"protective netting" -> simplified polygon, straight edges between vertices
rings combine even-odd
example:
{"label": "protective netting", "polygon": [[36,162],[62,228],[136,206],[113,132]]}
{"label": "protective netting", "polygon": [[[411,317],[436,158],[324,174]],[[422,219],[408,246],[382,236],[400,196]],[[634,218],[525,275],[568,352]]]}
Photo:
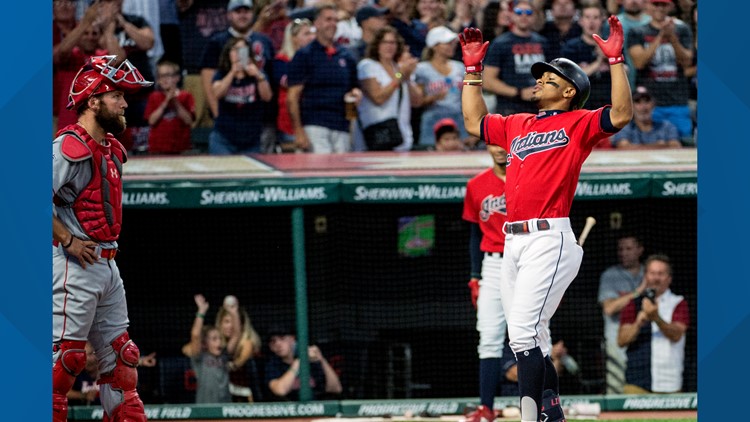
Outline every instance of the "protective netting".
{"label": "protective netting", "polygon": [[[339,373],[344,388],[343,399],[359,399],[414,397],[466,397],[478,395],[478,369],[476,320],[466,284],[469,278],[468,226],[461,218],[461,204],[389,205],[338,204],[304,207],[305,245],[310,337]],[[279,322],[295,326],[294,258],[292,246],[291,207],[259,207],[192,210],[125,210],[118,262],[127,290],[132,336],[144,354],[156,351],[160,363],[154,368],[141,368],[141,394],[146,402],[192,402],[193,394],[187,359],[181,356],[180,347],[189,340],[189,332],[196,310],[192,295],[202,292],[211,304],[205,321],[212,322],[225,294],[237,295],[264,341],[263,354],[253,360],[252,374],[256,377],[256,399],[272,400],[263,383],[263,364],[268,355],[266,332]],[[570,220],[577,235],[589,214],[599,221],[587,239],[582,266],[552,322],[553,339],[561,339],[582,368],[579,376],[563,376],[562,394],[596,394],[604,392],[605,367],[602,347],[603,319],[597,296],[600,273],[617,262],[617,240],[624,232],[636,233],[643,241],[646,256],[655,252],[670,256],[674,271],[672,291],[685,297],[690,307],[690,326],[687,337],[683,391],[696,391],[697,275],[697,200],[687,199],[588,200],[574,202]]]}

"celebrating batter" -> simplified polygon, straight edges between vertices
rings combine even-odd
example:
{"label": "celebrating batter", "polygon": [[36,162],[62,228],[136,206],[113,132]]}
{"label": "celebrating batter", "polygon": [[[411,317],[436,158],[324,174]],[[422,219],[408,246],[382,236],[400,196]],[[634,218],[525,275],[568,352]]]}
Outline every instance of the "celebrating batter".
{"label": "celebrating batter", "polygon": [[610,60],[612,85],[612,105],[591,111],[582,109],[590,93],[590,81],[579,66],[565,58],[535,63],[530,70],[537,81],[532,97],[539,109],[538,114],[521,113],[505,116],[488,113],[482,94],[482,62],[488,46],[478,29],[466,28],[460,37],[466,74],[462,94],[462,105],[466,129],[471,135],[478,136],[490,145],[498,145],[508,151],[506,186],[507,218],[504,228],[506,234],[504,258],[501,281],[501,296],[507,320],[510,345],[517,359],[522,422],[564,420],[558,399],[547,399],[542,411],[542,397],[552,393],[559,394],[558,378],[550,357],[549,323],[566,290],[577,274],[582,260],[583,250],[577,243],[568,218],[582,165],[597,143],[625,126],[632,119],[632,100],[622,56],[623,31],[619,20],[613,16],[609,17],[610,36],[606,41],[594,34],[598,46]]}
{"label": "celebrating batter", "polygon": [[98,361],[100,376],[100,397],[104,411],[104,421],[119,422],[142,422],[147,420],[142,402],[136,390],[139,349],[129,337],[126,297],[119,271],[114,259],[122,220],[122,165],[127,159],[124,148],[113,135],[123,132],[126,124],[124,114],[127,104],[122,95],[151,85],[127,59],[116,68],[117,56],[93,56],[81,69],[71,84],[68,108],[77,110],[78,122],[60,130],[52,144],[53,162],[53,335],[53,422],[66,422],[68,406],[66,395],[86,363],[85,345],[87,340],[93,345]]}

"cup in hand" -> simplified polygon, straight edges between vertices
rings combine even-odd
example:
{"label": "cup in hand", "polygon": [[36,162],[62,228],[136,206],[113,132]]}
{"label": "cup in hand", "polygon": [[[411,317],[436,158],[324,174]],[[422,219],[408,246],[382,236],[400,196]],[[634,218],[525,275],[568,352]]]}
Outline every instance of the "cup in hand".
{"label": "cup in hand", "polygon": [[344,96],[345,108],[345,118],[348,120],[356,120],[358,113],[357,115],[356,97],[351,94],[347,94]]}

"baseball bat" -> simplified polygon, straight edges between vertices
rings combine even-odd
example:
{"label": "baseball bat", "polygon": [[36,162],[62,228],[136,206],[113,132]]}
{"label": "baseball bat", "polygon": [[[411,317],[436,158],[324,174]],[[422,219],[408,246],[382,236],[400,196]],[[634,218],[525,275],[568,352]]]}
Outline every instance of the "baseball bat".
{"label": "baseball bat", "polygon": [[578,242],[579,246],[583,246],[587,237],[588,237],[589,233],[593,227],[596,223],[596,219],[594,217],[590,216],[586,218],[586,222],[584,227],[579,237]]}

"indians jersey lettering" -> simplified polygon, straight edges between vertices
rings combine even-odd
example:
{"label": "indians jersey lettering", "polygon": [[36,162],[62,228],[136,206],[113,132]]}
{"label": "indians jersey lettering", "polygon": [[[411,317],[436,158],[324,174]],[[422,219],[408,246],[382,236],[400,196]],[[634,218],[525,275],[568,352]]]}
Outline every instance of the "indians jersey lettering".
{"label": "indians jersey lettering", "polygon": [[523,160],[526,156],[534,153],[546,151],[551,148],[564,147],[570,142],[570,138],[566,134],[564,129],[559,130],[553,130],[549,132],[538,133],[533,131],[522,137],[518,136],[511,141],[511,153]]}
{"label": "indians jersey lettering", "polygon": [[[534,218],[555,218],[568,217],[582,165],[597,143],[612,134],[604,131],[600,124],[603,108],[594,111],[582,110],[564,112],[554,111],[542,112],[537,115],[522,113],[504,116],[495,113],[484,116],[481,123],[481,137],[486,143],[500,146],[508,152],[506,187],[506,199],[511,206],[507,211],[508,221],[519,221]],[[525,196],[523,201],[514,200],[519,195]]]}
{"label": "indians jersey lettering", "polygon": [[485,252],[504,252],[505,234],[501,231],[506,219],[506,206],[505,183],[495,175],[491,167],[468,181],[464,203],[462,218],[467,221],[478,224],[483,234],[480,249]]}

